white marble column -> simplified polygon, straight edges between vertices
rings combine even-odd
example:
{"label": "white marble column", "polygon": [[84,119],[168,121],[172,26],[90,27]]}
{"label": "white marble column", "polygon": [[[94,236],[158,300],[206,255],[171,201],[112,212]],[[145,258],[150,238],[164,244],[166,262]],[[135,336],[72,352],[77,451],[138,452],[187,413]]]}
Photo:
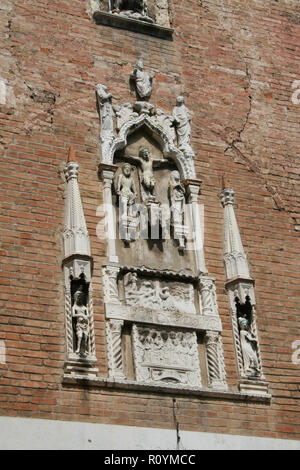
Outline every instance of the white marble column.
{"label": "white marble column", "polygon": [[205,264],[204,251],[204,243],[202,235],[203,231],[203,227],[201,227],[201,221],[198,203],[198,195],[200,194],[200,190],[202,182],[201,180],[194,180],[189,179],[184,181],[186,188],[188,199],[188,203],[190,207],[190,216],[192,227],[191,226],[194,239],[194,244],[196,263],[198,273],[205,273],[207,272]]}
{"label": "white marble column", "polygon": [[100,177],[102,181],[103,185],[103,199],[105,214],[106,231],[107,243],[107,257],[109,262],[118,263],[118,258],[116,250],[116,212],[114,207],[112,203],[112,186],[114,177],[117,167],[113,165],[105,164],[100,164],[99,167]]}

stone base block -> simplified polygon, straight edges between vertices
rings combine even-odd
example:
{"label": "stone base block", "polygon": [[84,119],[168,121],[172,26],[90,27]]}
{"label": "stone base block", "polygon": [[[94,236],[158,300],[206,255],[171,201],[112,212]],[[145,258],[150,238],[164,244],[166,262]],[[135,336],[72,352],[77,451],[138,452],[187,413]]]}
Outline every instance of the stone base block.
{"label": "stone base block", "polygon": [[251,394],[261,395],[268,394],[268,383],[262,380],[261,380],[242,379],[239,383],[239,388],[241,392],[245,392]]}

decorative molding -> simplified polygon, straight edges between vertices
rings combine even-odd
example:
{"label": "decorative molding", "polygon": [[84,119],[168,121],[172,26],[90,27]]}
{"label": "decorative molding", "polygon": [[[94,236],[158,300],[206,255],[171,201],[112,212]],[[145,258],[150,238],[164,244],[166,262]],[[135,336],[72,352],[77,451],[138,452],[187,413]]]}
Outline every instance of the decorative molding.
{"label": "decorative molding", "polygon": [[107,26],[111,26],[143,34],[145,34],[157,37],[161,39],[172,40],[174,29],[153,23],[149,23],[136,19],[101,11],[95,11],[93,14],[93,18],[96,24],[99,24]]}
{"label": "decorative molding", "polygon": [[189,315],[176,312],[156,311],[144,309],[140,307],[132,307],[124,305],[110,304],[105,304],[105,314],[107,319],[119,319],[133,323],[146,323],[154,325],[158,325],[167,326],[185,329],[192,329],[196,331],[204,331],[208,330],[220,332],[222,331],[222,324],[219,316]]}
{"label": "decorative molding", "polygon": [[134,272],[141,275],[146,275],[156,277],[154,278],[170,279],[179,281],[196,282],[198,281],[198,277],[186,271],[181,270],[177,271],[167,270],[160,270],[149,268],[145,266],[136,267],[132,266],[124,265],[119,267],[121,272]]}
{"label": "decorative molding", "polygon": [[231,402],[234,401],[245,403],[261,403],[266,405],[270,405],[271,399],[271,395],[264,393],[255,393],[244,391],[235,392],[231,391],[206,389],[206,388],[186,386],[177,384],[173,385],[170,383],[165,384],[159,383],[144,383],[126,380],[118,380],[96,377],[98,378],[88,378],[83,375],[78,374],[72,376],[68,375],[64,375],[62,380],[64,385],[71,385],[86,388],[110,389],[114,389],[126,391],[138,392],[147,394],[151,393],[161,395],[159,394],[204,398],[210,400],[227,400]]}

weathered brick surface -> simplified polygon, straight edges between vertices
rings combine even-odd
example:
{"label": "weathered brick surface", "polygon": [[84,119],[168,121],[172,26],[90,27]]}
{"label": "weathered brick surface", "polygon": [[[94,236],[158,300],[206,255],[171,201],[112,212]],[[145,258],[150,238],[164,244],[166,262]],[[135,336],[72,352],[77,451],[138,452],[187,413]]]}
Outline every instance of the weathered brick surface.
{"label": "weathered brick surface", "polygon": [[[299,105],[292,104],[292,83],[299,78],[300,32],[300,11],[298,0],[283,1],[259,0],[244,2],[232,0],[170,1],[175,34],[172,42],[94,24],[87,13],[87,0],[46,1],[0,0],[0,80],[6,81],[6,101],[0,105],[1,208],[0,337],[7,346],[7,365],[0,365],[0,414],[173,428],[175,416],[182,429],[299,439],[300,366],[291,362],[291,343],[300,338],[300,245],[297,227],[300,223]],[[218,197],[221,175],[225,172],[232,188],[236,191],[237,215],[252,274],[256,282],[259,336],[265,373],[273,397],[271,405],[176,397],[107,390],[86,390],[63,386],[61,381],[65,354],[61,235],[64,200],[63,170],[68,146],[75,145],[80,169],[80,186],[95,264],[94,279],[94,300],[97,356],[100,375],[106,376],[107,368],[101,274],[100,269],[105,256],[105,243],[96,237],[96,210],[102,200],[101,187],[97,177],[99,123],[95,103],[95,84],[106,83],[113,93],[115,104],[131,100],[128,78],[138,56],[143,56],[146,67],[157,71],[152,102],[170,111],[178,94],[184,92],[187,106],[193,111],[192,143],[195,150],[197,171],[204,180],[201,202],[205,205],[205,227],[206,259],[210,274],[216,278],[220,312],[222,317],[226,367],[230,389],[237,389],[237,375],[227,297],[224,293],[224,272],[222,264],[222,227],[223,213]]]}

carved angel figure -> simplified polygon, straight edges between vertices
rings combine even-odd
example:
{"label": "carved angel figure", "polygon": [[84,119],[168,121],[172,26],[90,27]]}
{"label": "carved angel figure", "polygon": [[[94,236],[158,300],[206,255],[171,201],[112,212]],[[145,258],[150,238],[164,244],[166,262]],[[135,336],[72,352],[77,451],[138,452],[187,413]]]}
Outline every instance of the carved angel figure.
{"label": "carved angel figure", "polygon": [[136,87],[137,93],[140,98],[143,99],[149,98],[152,92],[152,84],[155,74],[152,72],[149,73],[144,70],[144,65],[142,60],[138,60],[134,69],[131,75],[131,79],[134,80]]}
{"label": "carved angel figure", "polygon": [[113,123],[114,115],[112,105],[112,94],[107,92],[107,87],[99,83],[96,87],[97,97],[98,101],[101,120],[101,132],[105,131],[106,133],[113,132]]}
{"label": "carved angel figure", "polygon": [[178,141],[178,145],[179,149],[183,151],[187,156],[194,156],[193,150],[190,145],[191,133],[191,126],[190,124],[191,120],[191,116],[187,108],[184,103],[184,96],[179,96],[176,101],[176,105],[173,110],[173,114]]}
{"label": "carved angel figure", "polygon": [[76,329],[77,345],[76,354],[82,354],[87,357],[88,353],[88,347],[89,329],[88,312],[87,308],[84,304],[85,299],[85,295],[80,288],[75,292],[74,297],[74,304],[72,308],[72,316],[76,321]]}
{"label": "carved angel figure", "polygon": [[238,321],[240,329],[240,338],[241,346],[243,357],[245,373],[248,376],[257,376],[259,373],[259,363],[257,353],[257,340],[250,331],[249,321],[243,317],[239,317]]}

